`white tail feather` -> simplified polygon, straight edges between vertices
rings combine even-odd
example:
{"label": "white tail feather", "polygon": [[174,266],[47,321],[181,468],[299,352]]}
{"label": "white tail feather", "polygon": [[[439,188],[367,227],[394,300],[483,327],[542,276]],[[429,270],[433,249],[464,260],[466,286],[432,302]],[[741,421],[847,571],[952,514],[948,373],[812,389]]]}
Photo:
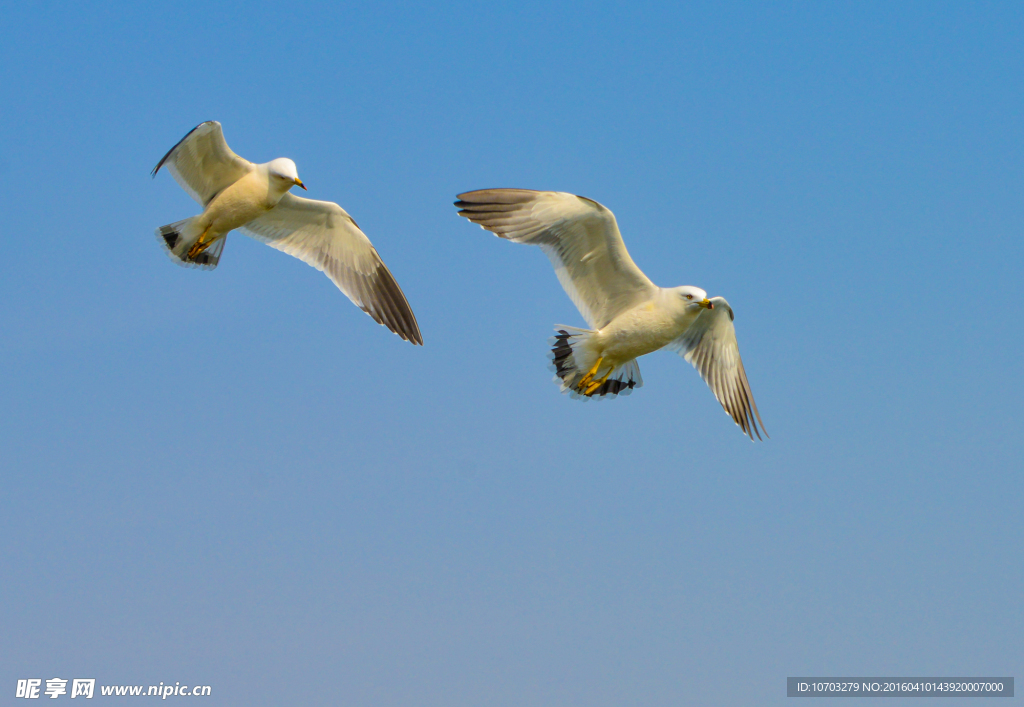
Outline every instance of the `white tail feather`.
{"label": "white tail feather", "polygon": [[164,248],[173,261],[182,266],[204,269],[212,269],[217,266],[226,241],[226,237],[222,237],[201,253],[190,259],[187,254],[199,238],[201,234],[196,226],[196,218],[194,217],[160,227],[156,231],[157,240]]}
{"label": "white tail feather", "polygon": [[[593,366],[598,358],[586,344],[594,331],[565,326],[558,326],[556,336],[548,340],[551,345],[551,369],[556,374],[555,381],[559,383],[562,392],[568,392],[571,397],[586,399],[593,396],[599,399],[613,396],[630,394],[633,388],[642,387],[643,383],[636,360],[632,359],[611,371],[604,383],[588,395],[578,390],[579,382]],[[597,381],[609,371],[605,368],[597,371]]]}

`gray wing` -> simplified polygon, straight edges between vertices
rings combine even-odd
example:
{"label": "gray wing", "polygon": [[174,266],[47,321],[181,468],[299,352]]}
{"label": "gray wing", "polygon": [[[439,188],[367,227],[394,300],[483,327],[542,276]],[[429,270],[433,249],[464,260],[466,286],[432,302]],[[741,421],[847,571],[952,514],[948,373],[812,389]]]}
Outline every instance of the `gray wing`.
{"label": "gray wing", "polygon": [[241,228],[247,234],[299,259],[325,273],[363,311],[406,341],[422,345],[422,337],[415,317],[401,289],[369,240],[345,211],[335,203],[305,199],[286,193],[276,207]]}
{"label": "gray wing", "polygon": [[208,121],[198,125],[176,144],[160,161],[152,171],[152,177],[165,165],[179,185],[194,199],[205,207],[218,193],[235,182],[254,168],[253,164],[235,154],[227,145],[219,122]]}
{"label": "gray wing", "polygon": [[652,298],[657,288],[635,264],[627,252],[612,212],[597,202],[567,193],[509,189],[487,189],[460,194],[456,203],[460,215],[503,238],[516,242],[539,245],[551,260],[561,284],[590,326],[600,329],[622,312]]}
{"label": "gray wing", "polygon": [[674,349],[696,368],[725,410],[753,441],[755,433],[759,439],[764,428],[746,376],[740,355],[733,322],[734,314],[727,301],[720,297],[710,299],[715,308],[703,311],[683,335],[667,346]]}

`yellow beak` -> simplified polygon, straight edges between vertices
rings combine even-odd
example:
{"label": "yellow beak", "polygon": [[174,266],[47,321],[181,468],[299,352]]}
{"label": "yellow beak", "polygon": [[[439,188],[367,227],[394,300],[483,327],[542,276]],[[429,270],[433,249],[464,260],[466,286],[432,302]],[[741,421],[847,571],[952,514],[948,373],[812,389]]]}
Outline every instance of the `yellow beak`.
{"label": "yellow beak", "polygon": [[709,310],[713,310],[714,306],[709,299],[705,298],[699,303],[701,307],[703,307]]}
{"label": "yellow beak", "polygon": [[308,191],[308,190],[303,183],[299,178],[295,178],[294,183],[295,181],[295,184],[303,189]]}

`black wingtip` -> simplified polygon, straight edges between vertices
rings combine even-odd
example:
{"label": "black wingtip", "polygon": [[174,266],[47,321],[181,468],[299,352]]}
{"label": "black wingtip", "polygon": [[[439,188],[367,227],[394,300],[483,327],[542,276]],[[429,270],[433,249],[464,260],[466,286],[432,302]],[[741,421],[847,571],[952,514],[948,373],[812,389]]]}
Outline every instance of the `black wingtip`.
{"label": "black wingtip", "polygon": [[416,318],[408,301],[393,275],[378,255],[378,269],[376,275],[375,289],[380,297],[382,309],[374,314],[364,308],[373,318],[404,340],[414,345],[423,345],[423,338]]}
{"label": "black wingtip", "polygon": [[215,121],[203,121],[197,125],[175,144],[164,156],[152,170],[151,175],[154,179],[160,169],[175,150],[197,130],[205,124],[217,122]]}

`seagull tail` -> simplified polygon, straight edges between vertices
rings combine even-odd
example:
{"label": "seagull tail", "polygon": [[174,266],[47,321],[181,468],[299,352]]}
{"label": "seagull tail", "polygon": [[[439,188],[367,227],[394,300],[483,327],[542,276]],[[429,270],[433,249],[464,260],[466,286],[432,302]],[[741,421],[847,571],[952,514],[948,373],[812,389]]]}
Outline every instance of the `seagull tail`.
{"label": "seagull tail", "polygon": [[188,253],[201,234],[196,226],[196,217],[159,227],[155,233],[159,242],[173,261],[181,266],[212,270],[219,262],[226,238],[222,237],[200,253],[189,259]]}
{"label": "seagull tail", "polygon": [[[570,397],[585,399],[595,397],[599,399],[619,395],[629,395],[634,388],[642,387],[643,383],[637,361],[633,359],[617,367],[610,372],[605,381],[588,395],[577,388],[580,382],[597,361],[597,357],[586,344],[595,331],[561,325],[556,328],[556,335],[548,340],[552,347],[550,354],[551,362],[550,368],[556,375],[554,382],[559,383],[562,393],[569,393]],[[608,371],[607,366],[598,370],[595,382],[599,381]]]}

